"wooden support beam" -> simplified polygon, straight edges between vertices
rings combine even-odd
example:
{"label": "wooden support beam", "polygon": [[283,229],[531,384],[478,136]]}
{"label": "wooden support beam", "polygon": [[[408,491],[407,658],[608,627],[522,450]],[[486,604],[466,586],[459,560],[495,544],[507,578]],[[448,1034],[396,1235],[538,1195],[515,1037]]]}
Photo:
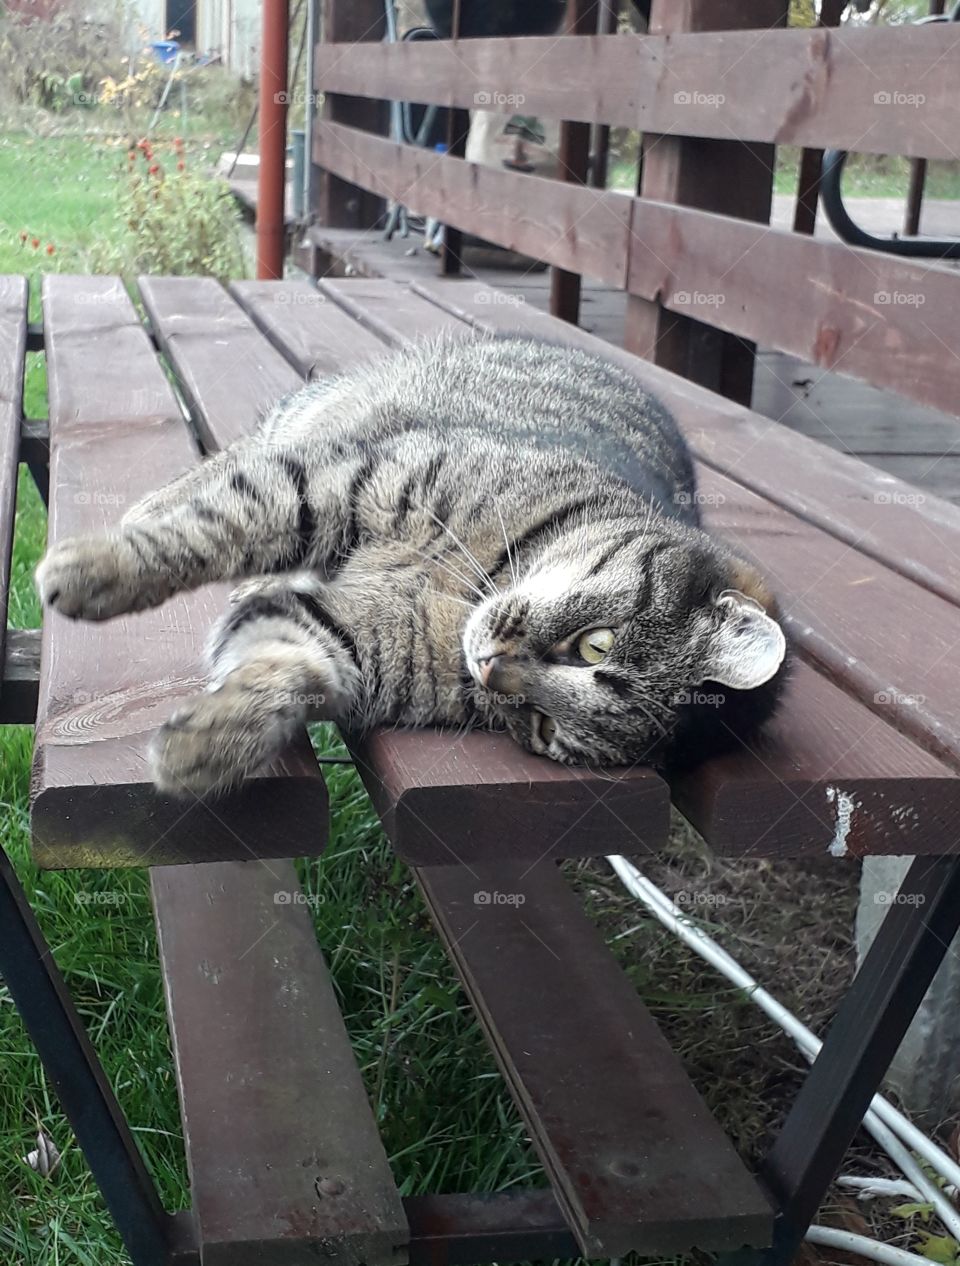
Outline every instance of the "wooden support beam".
{"label": "wooden support beam", "polygon": [[[367,229],[376,225],[384,213],[384,199],[362,187],[350,184],[329,171],[321,170],[316,181],[317,197],[315,210],[317,222],[328,227]],[[321,38],[323,43],[354,43],[382,41],[385,30],[384,8],[381,0],[321,0]],[[316,124],[317,133],[329,122],[340,122],[380,134],[386,134],[384,101],[338,96],[325,89],[319,58],[314,75],[315,91],[326,93]]]}
{"label": "wooden support beam", "polygon": [[[735,139],[706,141],[699,138],[648,134],[644,138],[643,168],[638,191],[642,198],[651,198],[762,222],[769,222],[773,186],[774,148],[770,145],[745,144]],[[631,296],[628,302],[625,335],[627,349],[747,405],[752,395],[754,344],[714,329],[685,315],[667,312],[658,301]],[[663,35],[741,28],[769,29],[786,24],[787,0],[681,0],[653,0],[650,34]],[[696,80],[688,87],[678,82],[673,99],[681,105],[685,95],[692,105],[699,105]],[[727,72],[734,77],[738,70],[731,57]]]}

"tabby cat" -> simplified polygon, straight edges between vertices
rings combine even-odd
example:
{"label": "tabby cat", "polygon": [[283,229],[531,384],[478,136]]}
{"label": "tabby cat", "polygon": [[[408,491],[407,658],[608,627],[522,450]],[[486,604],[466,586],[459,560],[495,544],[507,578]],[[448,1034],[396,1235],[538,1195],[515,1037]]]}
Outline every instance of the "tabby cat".
{"label": "tabby cat", "polygon": [[173,794],[225,789],[270,764],[310,715],[331,718],[355,733],[383,723],[505,729],[525,749],[561,762],[600,765],[689,763],[757,731],[777,703],[786,648],[774,600],[757,571],[700,528],[691,458],[669,414],[628,372],[590,353],[521,337],[474,336],[407,348],[342,376],[312,383],[276,405],[255,435],[218,454],[134,507],[110,534],[67,539],[52,547],[36,573],[43,602],[67,617],[98,620],[157,606],[177,592],[214,581],[245,578],[211,639],[209,689],[181,706],[155,736],[150,758],[156,786]]}

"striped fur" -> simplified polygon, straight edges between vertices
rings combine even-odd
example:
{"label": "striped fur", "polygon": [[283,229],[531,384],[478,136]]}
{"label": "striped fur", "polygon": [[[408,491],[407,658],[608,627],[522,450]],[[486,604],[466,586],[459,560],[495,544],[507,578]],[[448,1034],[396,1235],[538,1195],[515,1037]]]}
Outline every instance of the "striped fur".
{"label": "striped fur", "polygon": [[[277,405],[255,436],[216,456],[135,507],[109,536],[70,539],[53,547],[37,571],[43,601],[66,616],[96,620],[155,606],[180,590],[224,579],[244,580],[210,642],[211,689],[179,710],[156,737],[152,761],[158,786],[176,792],[226,788],[271,762],[308,715],[328,717],[357,732],[378,724],[484,726],[505,729],[525,747],[565,762],[611,764],[699,759],[706,751],[754,731],[775,705],[780,680],[774,601],[757,571],[699,528],[692,463],[670,416],[626,372],[588,353],[521,338],[478,337],[400,351],[354,373],[312,384]],[[600,664],[583,661],[581,634],[611,629],[613,642]],[[691,694],[704,683],[727,680],[724,705],[699,706]],[[746,663],[750,655],[768,656],[763,667]]]}

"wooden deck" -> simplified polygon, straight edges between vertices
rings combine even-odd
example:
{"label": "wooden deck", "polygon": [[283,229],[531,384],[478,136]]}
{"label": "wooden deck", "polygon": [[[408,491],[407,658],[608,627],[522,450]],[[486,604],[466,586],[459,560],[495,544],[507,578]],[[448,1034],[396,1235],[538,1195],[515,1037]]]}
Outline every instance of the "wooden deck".
{"label": "wooden deck", "polygon": [[[755,411],[843,452],[856,455],[879,468],[960,505],[960,424],[956,418],[786,354],[761,348],[752,404]],[[438,260],[424,249],[419,235],[385,241],[381,233],[312,228],[305,239],[315,250],[315,263],[310,263],[311,249],[301,250],[300,261],[322,276],[328,272],[440,284]],[[503,303],[525,303],[544,311],[548,310],[550,280],[548,270],[493,267],[471,263],[463,275],[503,293]],[[622,347],[627,294],[584,278],[580,323],[586,331]],[[898,204],[892,199],[859,199],[855,212],[869,230],[887,233],[898,225]],[[930,233],[960,232],[960,204],[933,203],[925,209],[924,231]],[[773,224],[787,228],[790,199],[775,198]],[[833,237],[830,227],[818,223],[818,236]]]}

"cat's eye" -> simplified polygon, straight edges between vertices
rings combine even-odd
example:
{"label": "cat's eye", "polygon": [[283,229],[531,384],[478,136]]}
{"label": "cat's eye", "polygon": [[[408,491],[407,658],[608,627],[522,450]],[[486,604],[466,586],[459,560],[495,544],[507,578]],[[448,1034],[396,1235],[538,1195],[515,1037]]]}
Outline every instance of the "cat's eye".
{"label": "cat's eye", "polygon": [[581,635],[577,643],[577,653],[582,660],[591,665],[598,664],[608,655],[614,644],[614,632],[608,628],[600,628],[587,631]]}

